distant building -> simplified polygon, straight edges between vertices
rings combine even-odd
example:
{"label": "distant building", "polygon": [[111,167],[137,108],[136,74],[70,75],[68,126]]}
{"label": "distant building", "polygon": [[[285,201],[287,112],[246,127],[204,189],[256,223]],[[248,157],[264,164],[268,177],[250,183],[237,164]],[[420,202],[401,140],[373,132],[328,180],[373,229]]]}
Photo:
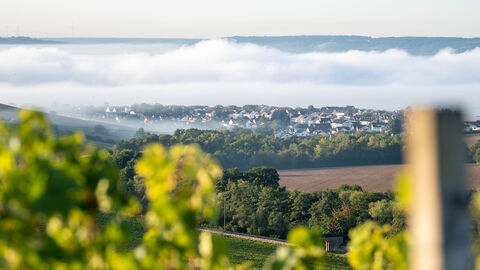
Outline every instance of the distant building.
{"label": "distant building", "polygon": [[323,237],[325,241],[325,248],[326,252],[327,252],[335,250],[342,250],[344,247],[344,236],[341,234],[324,234]]}

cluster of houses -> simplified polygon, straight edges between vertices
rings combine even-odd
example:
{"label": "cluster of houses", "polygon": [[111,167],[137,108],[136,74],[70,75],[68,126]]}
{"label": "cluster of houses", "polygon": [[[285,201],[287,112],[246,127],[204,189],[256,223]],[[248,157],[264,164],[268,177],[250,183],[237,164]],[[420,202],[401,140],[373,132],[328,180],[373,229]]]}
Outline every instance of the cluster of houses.
{"label": "cluster of houses", "polygon": [[401,112],[392,112],[357,109],[348,105],[347,107],[326,107],[322,108],[317,112],[313,112],[305,114],[292,115],[290,123],[287,128],[278,131],[275,135],[281,137],[298,136],[302,137],[311,136],[327,135],[339,132],[348,133],[353,133],[362,131],[376,133],[385,132],[389,130],[389,122],[394,119],[401,118]]}
{"label": "cluster of houses", "polygon": [[478,121],[465,121],[464,124],[465,128],[465,132],[470,133],[480,133],[480,120],[476,120]]}
{"label": "cluster of houses", "polygon": [[[154,125],[155,123],[169,121],[193,126],[211,128],[213,123],[217,129],[229,129],[237,127],[251,129],[255,129],[262,126],[269,126],[275,131],[275,135],[282,138],[292,136],[313,136],[333,134],[339,132],[353,133],[362,131],[376,133],[389,131],[389,122],[395,119],[400,119],[403,115],[403,111],[388,111],[368,109],[358,109],[353,106],[335,107],[330,106],[319,108],[310,107],[304,108],[275,107],[263,105],[255,105],[242,107],[232,106],[227,107],[219,106],[214,107],[204,106],[184,106],[180,112],[173,113],[164,107],[158,112],[135,107],[106,106],[102,111],[96,111],[94,114],[90,113],[89,118],[101,118],[118,122],[127,121],[142,121],[148,130],[148,125]],[[282,111],[282,120],[277,119],[278,111]]]}

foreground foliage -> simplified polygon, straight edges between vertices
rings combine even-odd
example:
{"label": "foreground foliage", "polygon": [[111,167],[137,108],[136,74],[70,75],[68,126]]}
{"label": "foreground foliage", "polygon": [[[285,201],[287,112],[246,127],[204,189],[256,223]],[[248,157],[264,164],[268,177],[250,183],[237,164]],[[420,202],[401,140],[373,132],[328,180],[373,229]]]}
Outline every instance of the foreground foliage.
{"label": "foreground foliage", "polygon": [[[56,140],[46,120],[37,113],[22,111],[20,115],[21,122],[15,129],[0,123],[0,268],[29,269],[81,269],[85,267],[93,268],[116,267],[118,262],[115,258],[126,256],[119,248],[126,236],[119,222],[120,215],[129,213],[133,206],[121,193],[116,168],[108,162],[108,153],[95,148],[83,145],[83,138],[81,134],[76,134]],[[101,233],[96,225],[95,219],[99,211],[116,213],[114,217],[106,224]]]}
{"label": "foreground foliage", "polygon": [[[110,163],[106,152],[84,144],[82,135],[78,134],[56,139],[45,118],[37,113],[22,110],[18,126],[0,125],[0,243],[0,268],[5,269],[228,269],[232,267],[226,255],[223,241],[211,237],[210,233],[200,232],[195,228],[200,222],[215,216],[215,188],[213,180],[221,177],[221,168],[196,146],[173,146],[168,151],[158,144],[147,147],[135,167],[137,176],[145,183],[145,193],[150,203],[143,220],[144,230],[134,229],[145,233],[140,243],[134,249],[128,248],[132,238],[128,237],[129,225],[138,208],[134,200],[124,195],[116,168]],[[299,246],[290,250],[287,257],[280,251],[270,261],[286,270],[301,267],[312,261],[321,260],[324,250],[315,244],[322,241],[318,232],[311,233],[304,228],[291,233],[290,241]],[[278,269],[267,264],[266,269]]]}
{"label": "foreground foliage", "polygon": [[[176,146],[167,151],[159,145],[148,147],[138,165],[138,175],[144,178],[147,194],[152,204],[146,215],[145,222],[146,231],[141,244],[132,251],[125,248],[128,238],[124,220],[129,215],[136,213],[137,208],[134,200],[123,195],[116,168],[108,161],[108,153],[84,144],[82,134],[77,134],[56,139],[45,118],[38,113],[22,111],[20,115],[20,124],[16,127],[0,125],[0,246],[0,268],[15,269],[156,269],[179,269],[183,268],[220,269],[230,267],[223,251],[220,243],[214,243],[209,234],[199,233],[195,228],[199,220],[212,217],[215,196],[212,179],[220,176],[222,170],[195,146]],[[105,219],[101,227],[97,221],[100,216],[108,213],[109,218]]]}
{"label": "foreground foliage", "polygon": [[408,252],[407,241],[408,233],[404,231],[396,235],[388,237],[390,230],[390,225],[385,225],[381,226],[374,222],[370,221],[356,228],[350,232],[351,241],[349,244],[349,253],[348,255],[350,264],[354,269],[363,270],[380,270],[384,269],[401,270],[408,270],[408,260],[407,256]]}

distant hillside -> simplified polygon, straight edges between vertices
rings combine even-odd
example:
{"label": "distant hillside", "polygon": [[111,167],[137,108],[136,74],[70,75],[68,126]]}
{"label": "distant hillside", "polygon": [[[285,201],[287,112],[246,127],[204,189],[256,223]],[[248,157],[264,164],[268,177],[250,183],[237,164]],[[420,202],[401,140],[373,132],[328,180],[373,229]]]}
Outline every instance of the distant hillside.
{"label": "distant hillside", "polygon": [[17,37],[0,37],[0,44],[13,44],[11,45],[20,44],[64,44],[65,42],[56,41],[52,40],[46,40],[20,36]]}
{"label": "distant hillside", "polygon": [[[90,121],[50,114],[46,114],[57,134],[67,134],[76,131],[80,131],[84,133],[87,140],[95,143],[101,147],[108,148],[112,147],[116,143],[123,139],[129,139],[135,136],[136,129],[125,126],[117,125],[109,123],[105,123],[94,121]],[[19,108],[14,107],[2,104],[0,104],[0,119],[4,120],[4,121],[13,123],[18,121],[18,114]]]}
{"label": "distant hillside", "polygon": [[[320,51],[325,52],[343,52],[351,50],[370,51],[385,51],[391,49],[398,49],[403,50],[413,55],[433,55],[446,48],[451,48],[454,52],[459,53],[471,50],[480,47],[480,38],[431,37],[386,37],[376,38],[365,36],[319,35],[308,35],[304,36],[243,36],[223,37],[227,39],[240,43],[251,43],[263,46],[266,46],[293,53],[304,53]],[[128,44],[132,45],[147,44],[194,45],[199,42],[206,40],[204,39],[168,38],[55,38],[42,40],[50,42],[63,42],[71,44],[85,44],[89,45],[98,44]]]}
{"label": "distant hillside", "polygon": [[298,53],[303,53],[316,51],[335,52],[341,52],[350,50],[371,51],[385,51],[389,49],[397,49],[404,50],[413,55],[433,55],[446,48],[450,48],[459,53],[471,50],[480,47],[480,38],[461,38],[439,37],[390,37],[374,38],[366,36],[270,36],[262,37],[256,36],[248,37],[236,36],[228,38],[240,42],[247,42],[276,48],[281,50]]}

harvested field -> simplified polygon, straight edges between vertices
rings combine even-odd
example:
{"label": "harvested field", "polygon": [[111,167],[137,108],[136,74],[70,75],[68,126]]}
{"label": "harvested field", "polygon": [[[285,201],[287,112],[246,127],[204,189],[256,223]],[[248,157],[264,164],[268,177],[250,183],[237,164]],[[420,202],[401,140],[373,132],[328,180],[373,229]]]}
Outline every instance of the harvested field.
{"label": "harvested field", "polygon": [[[403,165],[379,165],[377,166],[334,167],[329,168],[309,169],[282,170],[278,171],[280,176],[280,185],[292,189],[308,192],[312,192],[329,188],[336,188],[343,184],[353,185],[355,184],[359,185],[365,190],[383,192],[394,189],[396,175],[402,169]],[[476,189],[480,187],[480,164],[468,164],[467,168],[469,176],[469,187]]]}
{"label": "harvested field", "polygon": [[468,134],[470,135],[466,135],[465,140],[465,142],[469,148],[473,145],[478,142],[480,142],[480,134]]}

